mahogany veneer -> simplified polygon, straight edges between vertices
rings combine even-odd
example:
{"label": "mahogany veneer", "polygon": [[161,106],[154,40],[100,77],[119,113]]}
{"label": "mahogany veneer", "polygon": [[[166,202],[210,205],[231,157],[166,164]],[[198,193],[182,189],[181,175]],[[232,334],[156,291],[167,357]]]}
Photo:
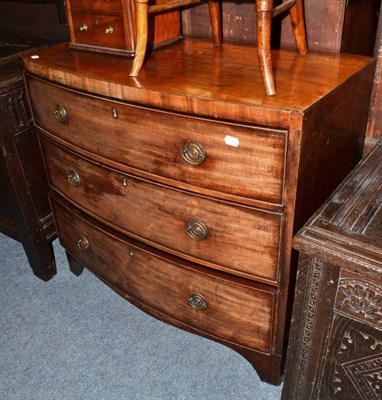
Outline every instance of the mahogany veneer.
{"label": "mahogany veneer", "polygon": [[306,221],[361,157],[375,62],[365,57],[328,55],[311,53],[302,57],[294,52],[279,51],[272,54],[278,91],[275,97],[266,97],[256,61],[256,48],[226,43],[220,48],[213,48],[208,40],[188,39],[152,54],[138,78],[128,77],[132,62],[126,58],[103,54],[79,52],[62,45],[38,53],[39,58],[23,57],[27,84],[52,191],[51,200],[60,239],[67,251],[72,271],[79,275],[84,265],[123,296],[162,320],[221,342],[243,354],[254,366],[262,379],[275,384],[279,383],[282,375],[286,334],[289,318],[290,291],[294,286],[294,265],[291,261],[291,241],[294,231]]}

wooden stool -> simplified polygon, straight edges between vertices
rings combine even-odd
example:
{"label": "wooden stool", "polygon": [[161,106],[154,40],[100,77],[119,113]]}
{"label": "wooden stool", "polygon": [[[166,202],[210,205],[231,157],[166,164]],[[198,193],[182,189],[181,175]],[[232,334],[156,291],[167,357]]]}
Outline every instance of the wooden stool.
{"label": "wooden stool", "polygon": [[[271,96],[276,94],[272,69],[271,50],[271,24],[272,18],[284,12],[289,11],[296,43],[299,53],[304,54],[308,51],[307,47],[303,9],[303,0],[288,0],[276,7],[273,6],[273,0],[256,0],[256,23],[257,49],[261,73],[264,85],[267,95]],[[172,0],[159,5],[148,6],[148,0],[134,0],[136,9],[136,48],[134,61],[130,76],[137,76],[143,64],[147,48],[148,24],[148,15],[166,11],[203,2],[200,0]],[[208,0],[209,10],[214,42],[216,46],[221,46],[222,29],[220,15],[220,0]]]}

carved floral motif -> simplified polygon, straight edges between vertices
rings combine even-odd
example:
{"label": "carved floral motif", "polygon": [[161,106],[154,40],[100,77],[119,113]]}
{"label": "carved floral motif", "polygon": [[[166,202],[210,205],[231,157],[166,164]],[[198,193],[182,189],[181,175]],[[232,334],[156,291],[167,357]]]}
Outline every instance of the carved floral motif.
{"label": "carved floral motif", "polygon": [[352,317],[356,317],[358,319],[372,321],[374,325],[382,326],[382,290],[375,285],[369,282],[362,281],[351,279],[341,279],[339,283],[336,306],[338,310]]}

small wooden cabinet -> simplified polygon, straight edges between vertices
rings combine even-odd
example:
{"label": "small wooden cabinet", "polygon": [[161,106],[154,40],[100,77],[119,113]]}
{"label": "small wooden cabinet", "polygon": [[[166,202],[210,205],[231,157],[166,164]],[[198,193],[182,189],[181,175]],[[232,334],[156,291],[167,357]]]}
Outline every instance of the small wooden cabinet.
{"label": "small wooden cabinet", "polygon": [[333,194],[323,206],[295,237],[294,247],[300,251],[300,256],[288,356],[288,364],[282,399],[304,400],[308,399],[335,400],[377,400],[382,398],[382,202],[382,142],[380,142]]}
{"label": "small wooden cabinet", "polygon": [[[136,32],[135,9],[133,0],[66,0],[67,15],[71,39],[71,47],[84,50],[108,52],[123,55],[134,56],[136,43]],[[150,17],[154,20],[149,24],[154,28],[149,33],[149,42],[150,46],[159,47],[181,39],[181,21],[180,10],[176,11],[164,12],[159,15]]]}
{"label": "small wooden cabinet", "polygon": [[84,265],[125,298],[162,320],[233,347],[251,362],[263,380],[275,384],[280,382],[284,363],[286,330],[289,319],[289,293],[293,288],[295,267],[291,260],[291,240],[295,229],[301,226],[360,159],[375,62],[365,57],[312,54],[303,56],[287,51],[275,51],[277,97],[267,97],[263,90],[254,47],[235,44],[214,48],[210,41],[189,38],[152,54],[138,78],[129,77],[131,60],[111,55],[79,52],[62,45],[38,53],[39,58],[23,57],[27,84],[51,188],[51,201],[60,240],[68,253],[72,270],[78,274]]}

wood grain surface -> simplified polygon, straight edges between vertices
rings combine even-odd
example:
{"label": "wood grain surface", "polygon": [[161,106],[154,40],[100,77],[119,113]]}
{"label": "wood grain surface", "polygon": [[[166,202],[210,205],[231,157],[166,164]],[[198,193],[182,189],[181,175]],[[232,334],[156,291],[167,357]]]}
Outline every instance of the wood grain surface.
{"label": "wood grain surface", "polygon": [[[275,292],[271,289],[235,283],[228,275],[215,275],[209,271],[196,268],[190,265],[186,268],[161,252],[159,257],[147,247],[140,248],[111,234],[92,223],[81,214],[74,214],[53,199],[52,204],[54,209],[61,242],[72,255],[103,279],[128,295],[155,309],[168,317],[193,326],[197,329],[247,347],[263,351],[269,351],[272,326],[272,317]],[[207,309],[197,310],[189,305],[187,299],[192,293],[201,295],[207,303]],[[76,243],[81,236],[88,240],[89,247],[82,251]]]}
{"label": "wood grain surface", "polygon": [[[275,284],[279,279],[280,232],[282,225],[282,215],[216,201],[147,182],[97,165],[63,149],[49,141],[43,140],[42,145],[50,182],[53,187],[87,212],[118,230],[158,247],[214,268],[228,271],[254,279],[262,280]],[[194,240],[187,232],[187,224],[192,219],[201,220],[209,230],[208,236],[203,240]],[[80,184],[77,188],[69,182],[68,175],[70,171],[75,171],[80,177]]]}
{"label": "wood grain surface", "polygon": [[[162,181],[164,177],[173,185],[184,183],[183,188],[203,191],[211,195],[225,196],[227,194],[236,201],[250,202],[284,204],[283,195],[287,138],[287,132],[280,130],[225,123],[204,119],[188,117],[175,113],[157,111],[88,96],[32,78],[27,80],[34,111],[35,124],[63,140],[91,153],[101,156],[106,164],[110,161],[120,164],[118,168],[130,167],[130,171],[152,179]],[[198,142],[204,150],[206,159],[199,165],[192,165],[183,158],[182,153],[188,141]],[[53,113],[59,103],[64,106],[69,120],[64,124],[58,122]]]}
{"label": "wood grain surface", "polygon": [[[209,40],[188,39],[153,53],[137,78],[130,77],[131,59],[109,55],[74,51],[69,51],[66,44],[58,45],[48,50],[37,51],[38,60],[25,55],[23,62],[28,71],[39,76],[74,88],[133,102],[190,113],[219,118],[234,120],[284,128],[289,126],[291,111],[305,111],[371,62],[371,59],[363,56],[337,55],[310,52],[304,56],[292,51],[273,51],[272,57],[275,73],[277,95],[273,97],[266,96],[263,89],[255,48],[245,45],[227,43],[215,48]],[[236,60],[240,60],[239,66]]]}

